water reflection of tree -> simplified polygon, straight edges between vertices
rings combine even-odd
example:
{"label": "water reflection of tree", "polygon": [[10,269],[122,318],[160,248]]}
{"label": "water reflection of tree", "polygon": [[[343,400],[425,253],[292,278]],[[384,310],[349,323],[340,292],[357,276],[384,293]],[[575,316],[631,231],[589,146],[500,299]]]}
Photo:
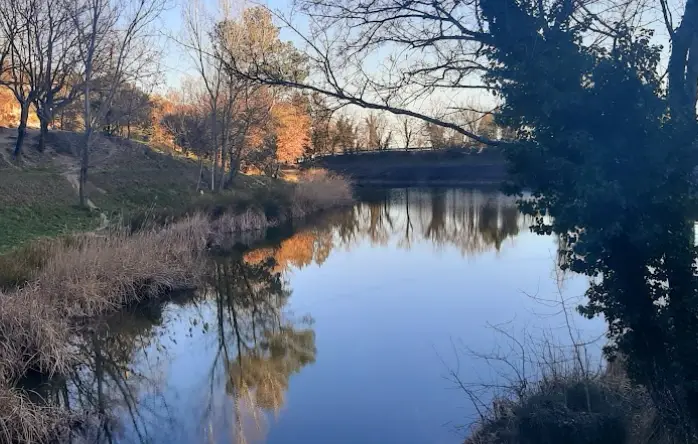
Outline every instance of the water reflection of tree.
{"label": "water reflection of tree", "polygon": [[247,257],[273,255],[277,261],[276,271],[281,271],[290,266],[301,268],[313,262],[322,264],[336,247],[350,249],[360,242],[367,241],[374,245],[386,245],[393,240],[399,248],[410,249],[417,242],[430,242],[439,247],[451,246],[460,250],[463,255],[474,255],[490,250],[499,251],[507,239],[514,239],[528,223],[520,214],[514,200],[495,193],[489,193],[472,190],[425,190],[405,189],[371,196],[371,200],[359,203],[352,208],[335,214],[322,224],[301,232],[284,241],[277,247],[249,253]]}
{"label": "water reflection of tree", "polygon": [[[247,442],[249,436],[258,431],[269,414],[276,414],[284,404],[291,376],[315,360],[315,337],[309,317],[296,324],[283,315],[290,293],[273,257],[268,254],[277,250],[258,250],[252,261],[229,257],[213,260],[207,286],[191,301],[200,308],[201,318],[192,318],[191,322],[202,325],[205,332],[214,336],[216,347],[213,354],[206,398],[210,400],[203,417],[208,433],[212,435],[230,427],[236,442]],[[164,378],[147,354],[156,353],[158,362],[166,360],[167,328],[161,328],[164,305],[142,306],[132,312],[123,313],[77,335],[73,344],[79,355],[77,364],[69,374],[54,378],[50,383],[36,386],[37,397],[76,413],[89,412],[90,416],[78,432],[82,441],[98,443],[127,442],[168,442],[168,434],[176,428],[163,394]],[[221,411],[220,399],[233,409],[232,415]],[[298,258],[289,257],[292,262],[299,265],[305,262]],[[303,240],[288,245],[302,245]],[[255,430],[248,428],[250,419]]]}
{"label": "water reflection of tree", "polygon": [[[519,213],[514,200],[506,198],[496,193],[487,193],[474,190],[403,190],[387,192],[380,199],[359,204],[353,211],[345,213],[343,218],[337,220],[337,230],[344,246],[350,246],[353,239],[367,239],[374,244],[385,244],[390,238],[397,238],[399,247],[410,248],[416,240],[429,241],[438,246],[450,245],[457,248],[465,255],[479,253],[490,249],[499,250],[506,239],[514,238],[524,226],[525,222]],[[367,212],[372,216],[368,219],[363,216]]]}
{"label": "water reflection of tree", "polygon": [[265,256],[263,249],[262,254],[247,255],[247,260],[228,258],[217,260],[211,287],[215,299],[216,309],[218,349],[211,367],[211,389],[208,420],[213,422],[215,413],[213,401],[216,397],[216,372],[223,367],[225,375],[225,390],[232,398],[235,418],[234,433],[236,442],[247,442],[249,432],[244,419],[250,418],[257,429],[261,428],[265,418],[265,413],[277,413],[283,405],[291,376],[315,360],[315,338],[313,330],[308,327],[300,328],[295,324],[284,319],[282,311],[290,295],[281,274],[277,270],[277,264],[273,257]]}
{"label": "water reflection of tree", "polygon": [[79,442],[110,443],[120,441],[127,429],[141,443],[152,442],[171,421],[166,403],[160,393],[163,384],[159,374],[152,366],[142,367],[143,351],[150,347],[163,348],[160,340],[161,332],[155,327],[162,322],[162,305],[139,306],[136,311],[120,313],[86,329],[75,336],[72,344],[77,353],[77,361],[70,373],[53,378],[50,382],[41,386],[37,393],[53,405],[58,405],[78,415],[88,414],[81,426],[75,431],[81,436]]}

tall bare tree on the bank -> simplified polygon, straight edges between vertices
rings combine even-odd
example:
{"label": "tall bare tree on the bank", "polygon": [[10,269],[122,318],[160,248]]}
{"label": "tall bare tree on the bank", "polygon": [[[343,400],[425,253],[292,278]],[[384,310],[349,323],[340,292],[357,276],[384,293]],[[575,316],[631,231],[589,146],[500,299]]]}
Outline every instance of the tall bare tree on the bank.
{"label": "tall bare tree on the bank", "polygon": [[38,93],[39,79],[43,74],[43,66],[40,60],[43,54],[41,44],[34,39],[39,35],[39,24],[42,6],[41,2],[37,0],[4,0],[0,6],[0,24],[6,47],[4,52],[7,56],[3,62],[0,83],[11,91],[20,107],[20,116],[13,156],[20,156],[26,133],[26,128],[31,105]]}
{"label": "tall bare tree on the bank", "polygon": [[[78,34],[77,44],[81,65],[81,80],[84,103],[83,113],[84,129],[84,140],[81,146],[79,184],[80,205],[87,206],[86,186],[89,166],[89,155],[95,129],[100,127],[119,87],[129,80],[129,74],[138,73],[149,61],[149,57],[152,53],[152,43],[147,41],[150,27],[166,6],[166,0],[68,0],[72,23]],[[101,100],[97,106],[93,102],[93,93],[96,88],[100,89]]]}
{"label": "tall bare tree on the bank", "polygon": [[35,41],[42,46],[40,61],[40,75],[30,76],[38,81],[37,92],[33,101],[40,124],[40,133],[38,147],[39,152],[44,151],[49,125],[57,113],[78,98],[81,92],[81,87],[75,67],[78,61],[77,42],[77,32],[72,25],[68,9],[61,4],[49,6],[47,2],[42,9],[38,18],[39,24],[36,28]]}
{"label": "tall bare tree on the bank", "polygon": [[404,145],[405,150],[409,150],[412,146],[413,141],[414,143],[415,136],[418,131],[418,122],[416,123],[415,119],[409,116],[401,116],[399,120],[399,126],[401,135],[403,139]]}
{"label": "tall bare tree on the bank", "polygon": [[[222,61],[220,57],[216,57],[210,34],[217,20],[222,19],[210,16],[208,11],[200,1],[194,0],[187,4],[183,12],[184,30],[184,46],[194,62],[195,68],[204,86],[209,117],[210,142],[210,159],[211,163],[210,176],[210,191],[216,191],[218,160],[221,154],[219,131],[221,100],[225,93],[225,76],[222,72]],[[227,19],[231,9],[224,3],[219,12],[223,19]],[[229,105],[230,101],[226,101],[225,105]]]}

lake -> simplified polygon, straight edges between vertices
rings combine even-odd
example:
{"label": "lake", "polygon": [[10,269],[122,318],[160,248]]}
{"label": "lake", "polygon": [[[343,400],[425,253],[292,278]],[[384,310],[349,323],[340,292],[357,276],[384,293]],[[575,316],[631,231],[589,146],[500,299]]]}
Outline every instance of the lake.
{"label": "lake", "polygon": [[558,273],[556,238],[532,234],[513,200],[494,191],[471,189],[400,189],[364,191],[354,208],[329,214],[283,240],[267,239],[258,247],[212,258],[207,283],[195,293],[175,295],[168,304],[140,307],[104,321],[104,325],[76,339],[74,346],[80,350],[81,363],[70,376],[38,391],[74,411],[97,407],[104,415],[89,434],[89,442],[158,443],[460,443],[477,414],[476,403],[487,404],[495,389],[504,390],[518,372],[534,378],[541,360],[565,366],[575,343],[588,342],[583,358],[597,364],[605,326],[602,319],[585,320],[574,312],[587,286],[586,278]]}

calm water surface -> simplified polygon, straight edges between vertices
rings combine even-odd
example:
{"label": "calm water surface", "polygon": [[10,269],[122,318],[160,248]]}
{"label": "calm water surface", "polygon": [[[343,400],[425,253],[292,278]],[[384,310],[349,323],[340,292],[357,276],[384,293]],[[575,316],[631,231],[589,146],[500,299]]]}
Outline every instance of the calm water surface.
{"label": "calm water surface", "polygon": [[[572,342],[560,301],[568,306],[575,339],[596,340],[604,331],[603,321],[582,319],[573,313],[586,287],[585,279],[556,274],[556,239],[532,234],[513,201],[495,192],[462,189],[422,190],[379,191],[349,211],[339,212],[280,242],[211,261],[207,286],[193,295],[181,295],[166,306],[146,307],[110,320],[108,325],[75,343],[82,350],[83,364],[50,395],[73,410],[100,405],[106,419],[88,438],[97,442],[169,443],[460,443],[477,411],[453,378],[456,374],[463,383],[504,384],[514,371],[497,359],[506,355],[519,368],[531,373],[531,364],[522,365],[519,346],[557,356]],[[593,360],[601,344],[591,346]],[[486,402],[488,392],[478,392]]]}

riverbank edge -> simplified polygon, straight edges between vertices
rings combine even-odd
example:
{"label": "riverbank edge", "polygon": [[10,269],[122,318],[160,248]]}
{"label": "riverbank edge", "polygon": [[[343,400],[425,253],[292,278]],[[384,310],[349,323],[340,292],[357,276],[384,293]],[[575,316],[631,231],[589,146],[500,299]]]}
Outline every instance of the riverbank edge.
{"label": "riverbank edge", "polygon": [[25,265],[32,264],[31,276],[25,279],[15,288],[0,294],[3,300],[0,306],[0,440],[4,442],[45,442],[70,433],[71,425],[82,420],[68,417],[67,413],[55,407],[35,405],[16,385],[23,376],[33,372],[51,376],[66,371],[75,361],[70,344],[77,331],[89,326],[91,320],[139,302],[161,299],[171,292],[196,287],[204,273],[204,257],[212,248],[223,249],[245,235],[301,220],[324,211],[353,204],[350,184],[340,177],[317,173],[295,184],[285,184],[269,191],[269,199],[255,202],[239,202],[226,206],[215,204],[204,213],[199,209],[188,211],[174,221],[170,214],[164,223],[151,215],[146,215],[136,224],[132,221],[98,233],[81,234],[35,242],[23,250]]}

